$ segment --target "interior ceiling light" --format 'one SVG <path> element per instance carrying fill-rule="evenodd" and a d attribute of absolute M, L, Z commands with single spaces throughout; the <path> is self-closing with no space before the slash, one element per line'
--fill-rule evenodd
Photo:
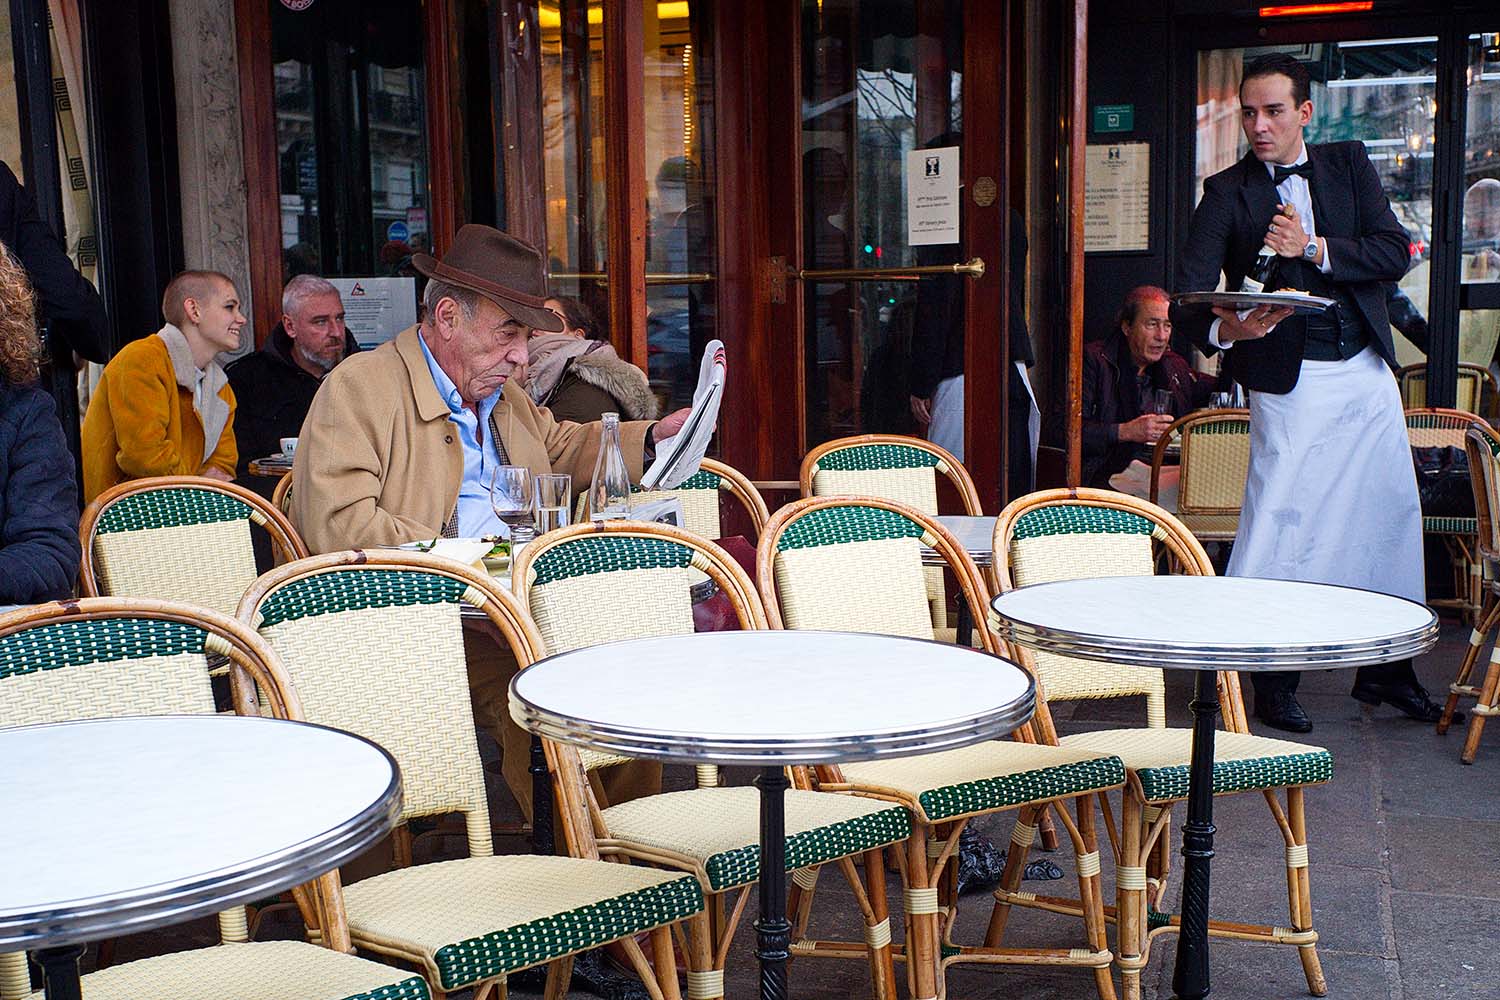
<path fill-rule="evenodd" d="M 1299 5 L 1284 5 L 1259 7 L 1259 16 L 1263 18 L 1297 16 L 1307 16 L 1367 12 L 1372 10 L 1374 6 L 1373 0 L 1350 0 L 1350 2 L 1316 3 Z"/>

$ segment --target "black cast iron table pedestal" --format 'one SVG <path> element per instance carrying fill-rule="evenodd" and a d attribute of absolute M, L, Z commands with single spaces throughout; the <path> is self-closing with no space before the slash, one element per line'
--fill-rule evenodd
<path fill-rule="evenodd" d="M 1302 582 L 1204 576 L 1142 576 L 1059 581 L 1008 591 L 992 601 L 992 626 L 1009 641 L 1050 654 L 1163 670 L 1195 670 L 1187 818 L 1182 834 L 1183 892 L 1173 990 L 1179 1000 L 1199 1000 L 1210 995 L 1209 929 L 1210 871 L 1215 830 L 1212 817 L 1215 730 L 1220 712 L 1217 671 L 1257 672 L 1356 667 L 1408 658 L 1430 649 L 1438 637 L 1437 618 L 1428 607 L 1401 598 L 1352 588 Z"/>
<path fill-rule="evenodd" d="M 1016 665 L 983 652 L 947 644 L 869 634 L 759 630 L 688 634 L 587 647 L 541 660 L 516 674 L 509 693 L 512 719 L 540 736 L 610 753 L 671 762 L 756 767 L 760 804 L 759 914 L 755 923 L 763 1000 L 785 1000 L 791 927 L 786 914 L 785 794 L 789 786 L 786 767 L 882 759 L 958 748 L 1009 734 L 1032 717 L 1036 690 L 1028 674 Z M 911 683 L 919 669 L 922 684 Z"/>

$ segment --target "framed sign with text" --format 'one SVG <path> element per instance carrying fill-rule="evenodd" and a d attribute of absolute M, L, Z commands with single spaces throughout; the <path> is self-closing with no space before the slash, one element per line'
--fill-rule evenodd
<path fill-rule="evenodd" d="M 1091 252 L 1146 251 L 1150 249 L 1150 144 L 1143 142 L 1091 144 L 1087 147 L 1085 171 L 1085 190 L 1084 251 Z"/>

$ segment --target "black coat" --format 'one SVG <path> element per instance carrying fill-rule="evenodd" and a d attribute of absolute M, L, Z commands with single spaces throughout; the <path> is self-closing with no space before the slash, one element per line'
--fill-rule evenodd
<path fill-rule="evenodd" d="M 248 476 L 248 462 L 280 452 L 280 438 L 299 436 L 302 424 L 322 380 L 302 369 L 291 356 L 292 340 L 278 323 L 261 349 L 231 363 L 225 370 L 236 400 L 234 430 L 238 451 L 237 480 L 268 497 L 275 486 L 275 479 Z M 346 354 L 358 353 L 359 348 L 351 335 L 346 334 Z"/>
<path fill-rule="evenodd" d="M 1309 183 L 1317 234 L 1325 239 L 1332 270 L 1327 277 L 1350 294 L 1367 324 L 1373 343 L 1388 363 L 1395 363 L 1384 282 L 1399 281 L 1410 263 L 1409 236 L 1393 214 L 1378 176 L 1360 141 L 1306 145 L 1314 173 Z M 1259 251 L 1279 200 L 1267 166 L 1248 153 L 1239 163 L 1205 180 L 1203 198 L 1195 210 L 1175 275 L 1174 289 L 1179 292 L 1214 289 L 1222 269 L 1228 289 L 1236 289 Z M 1305 329 L 1302 323 L 1285 323 L 1260 340 L 1237 341 L 1225 355 L 1229 373 L 1247 389 L 1282 394 L 1291 391 L 1299 377 Z M 1172 321 L 1208 354 L 1216 350 L 1207 340 L 1214 316 L 1205 309 L 1172 307 Z"/>
<path fill-rule="evenodd" d="M 1085 344 L 1082 392 L 1082 481 L 1086 486 L 1107 487 L 1109 477 L 1127 468 L 1133 457 L 1144 451 L 1144 445 L 1118 440 L 1118 426 L 1142 415 L 1136 380 L 1136 370 L 1124 333 L 1117 328 L 1108 337 Z M 1170 415 L 1176 419 L 1206 404 L 1214 385 L 1212 377 L 1195 372 L 1185 358 L 1168 349 L 1160 360 L 1145 369 L 1154 389 L 1167 389 L 1173 394 Z"/>
<path fill-rule="evenodd" d="M 81 550 L 78 535 L 78 508 L 74 466 L 52 398 L 37 385 L 14 386 L 0 378 L 0 604 L 29 604 L 70 596 L 79 569 Z"/>
<path fill-rule="evenodd" d="M 51 335 L 88 360 L 104 364 L 109 360 L 111 343 L 102 300 L 97 291 L 74 267 L 57 235 L 41 218 L 31 197 L 8 167 L 0 161 L 0 239 L 25 268 L 37 294 L 41 316 L 50 321 Z"/>

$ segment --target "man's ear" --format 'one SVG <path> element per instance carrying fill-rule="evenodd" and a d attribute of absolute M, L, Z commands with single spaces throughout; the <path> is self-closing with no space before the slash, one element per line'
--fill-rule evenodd
<path fill-rule="evenodd" d="M 1313 117 L 1314 107 L 1310 99 L 1303 102 L 1298 109 L 1300 123 L 1304 126 L 1308 125 Z"/>
<path fill-rule="evenodd" d="M 441 337 L 447 339 L 452 336 L 456 322 L 456 312 L 459 306 L 453 299 L 445 297 L 438 300 L 433 311 L 434 324 Z"/>

